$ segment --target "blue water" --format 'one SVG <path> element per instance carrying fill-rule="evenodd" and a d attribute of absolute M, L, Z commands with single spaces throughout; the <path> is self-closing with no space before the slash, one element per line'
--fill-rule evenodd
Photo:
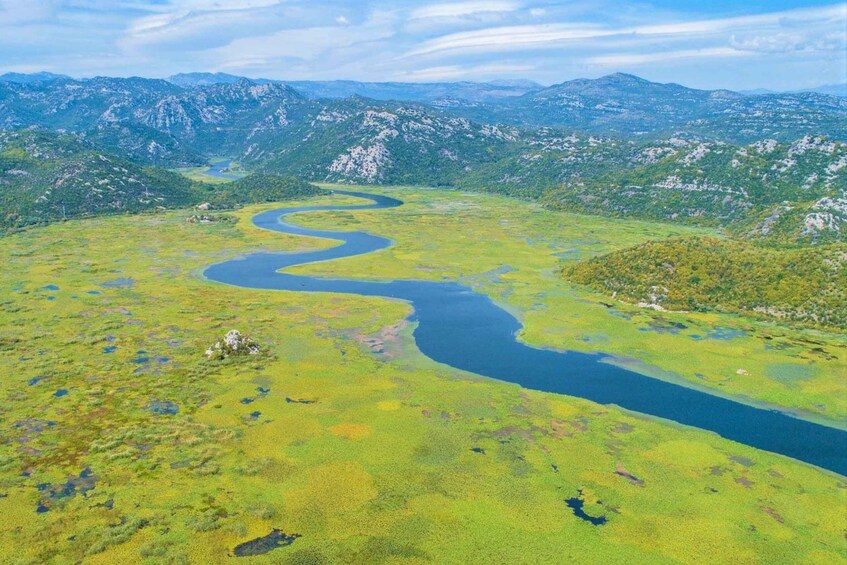
<path fill-rule="evenodd" d="M 847 476 L 847 432 L 800 419 L 777 411 L 761 409 L 654 378 L 609 364 L 610 356 L 567 351 L 559 352 L 534 348 L 515 340 L 521 326 L 513 316 L 496 305 L 486 296 L 454 282 L 404 281 L 381 282 L 318 278 L 276 272 L 287 267 L 373 252 L 390 246 L 390 240 L 368 233 L 313 230 L 282 222 L 282 217 L 296 213 L 324 210 L 380 209 L 401 206 L 403 202 L 387 197 L 339 190 L 338 193 L 372 200 L 373 204 L 342 206 L 317 206 L 282 208 L 258 214 L 252 220 L 259 227 L 284 233 L 338 240 L 343 243 L 329 249 L 298 253 L 257 253 L 207 267 L 204 275 L 210 280 L 247 288 L 308 292 L 327 292 L 386 297 L 410 302 L 415 310 L 409 320 L 418 324 L 413 334 L 418 348 L 431 359 L 462 370 L 517 384 L 526 388 L 584 398 L 602 404 L 612 405 L 717 433 L 725 438 L 797 459 Z"/>
<path fill-rule="evenodd" d="M 202 173 L 207 176 L 231 180 L 236 180 L 243 177 L 243 174 L 235 173 L 228 170 L 232 163 L 232 160 L 224 160 L 210 165 L 207 170 Z"/>

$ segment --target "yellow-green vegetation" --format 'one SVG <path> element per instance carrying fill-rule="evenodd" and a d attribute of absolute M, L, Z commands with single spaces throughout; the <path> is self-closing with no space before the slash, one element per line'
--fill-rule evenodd
<path fill-rule="evenodd" d="M 240 164 L 225 158 L 218 157 L 214 157 L 209 160 L 209 165 L 205 165 L 194 167 L 185 167 L 176 169 L 176 171 L 191 179 L 191 180 L 213 184 L 219 184 L 231 182 L 234 179 L 248 174 Z M 218 176 L 209 174 L 211 167 L 222 164 L 226 163 L 228 171 L 226 176 Z"/>
<path fill-rule="evenodd" d="M 760 246 L 748 242 L 695 237 L 650 242 L 568 267 L 564 273 L 570 279 L 593 287 L 600 291 L 633 301 L 675 310 L 725 311 L 776 319 L 816 327 L 839 329 L 847 329 L 847 245 L 841 244 L 819 247 L 785 248 Z"/>
<path fill-rule="evenodd" d="M 611 303 L 608 297 L 562 280 L 561 269 L 577 262 L 652 240 L 714 234 L 704 230 L 659 223 L 609 219 L 548 211 L 539 206 L 500 197 L 437 190 L 393 189 L 387 193 L 405 200 L 406 205 L 389 213 L 349 212 L 310 213 L 297 219 L 305 226 L 346 230 L 364 229 L 391 238 L 396 245 L 380 253 L 294 268 L 290 272 L 348 278 L 459 280 L 487 294 L 518 317 L 525 327 L 521 338 L 532 345 L 562 349 L 605 352 L 618 356 L 621 364 L 649 374 L 724 394 L 791 409 L 841 425 L 847 415 L 847 335 L 789 328 L 728 314 L 691 312 L 660 312 L 623 303 Z"/>
<path fill-rule="evenodd" d="M 797 462 L 720 439 L 716 436 L 572 398 L 542 393 L 456 371 L 428 360 L 417 351 L 406 323 L 409 305 L 379 298 L 259 291 L 208 283 L 199 276 L 206 265 L 250 251 L 299 250 L 333 244 L 258 230 L 247 221 L 267 204 L 236 211 L 239 222 L 187 223 L 189 212 L 101 218 L 58 224 L 0 238 L 4 263 L 0 273 L 0 392 L 0 554 L 10 563 L 214 563 L 228 560 L 237 546 L 279 530 L 291 544 L 243 561 L 249 563 L 374 563 L 571 561 L 655 563 L 731 561 L 741 563 L 844 563 L 845 479 Z M 519 313 L 527 328 L 522 338 L 536 345 L 618 352 L 693 379 L 693 371 L 703 371 L 702 385 L 785 405 L 841 417 L 837 372 L 843 370 L 842 337 L 766 326 L 729 316 L 660 314 L 627 307 L 609 309 L 559 278 L 559 264 L 653 239 L 690 234 L 685 228 L 563 215 L 504 198 L 412 189 L 392 191 L 408 205 L 391 210 L 328 213 L 294 218 L 307 224 L 373 231 L 395 239 L 396 247 L 367 256 L 302 267 L 298 271 L 378 278 L 461 278 Z M 260 345 L 260 353 L 210 361 L 203 353 L 232 328 L 242 330 Z M 742 338 L 694 340 L 689 336 L 723 326 L 746 329 Z M 575 516 L 565 501 L 579 496 L 585 514 L 607 518 L 597 527 Z M 344 202 L 348 197 L 322 196 L 309 202 Z M 674 333 L 666 324 L 680 322 L 687 328 Z M 771 365 L 781 367 L 781 377 L 766 372 Z M 750 373 L 736 375 L 739 363 Z"/>
<path fill-rule="evenodd" d="M 236 208 L 247 203 L 277 202 L 316 195 L 321 191 L 314 185 L 293 177 L 280 176 L 254 173 L 232 181 L 215 185 L 215 189 L 207 191 L 208 202 L 216 208 Z"/>

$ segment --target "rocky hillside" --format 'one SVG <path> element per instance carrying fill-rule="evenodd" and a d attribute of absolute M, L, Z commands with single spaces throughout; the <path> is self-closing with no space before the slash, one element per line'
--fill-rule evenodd
<path fill-rule="evenodd" d="M 104 152 L 77 136 L 41 131 L 26 130 L 11 132 L 0 132 L 0 228 L 7 229 L 75 217 L 118 212 L 135 212 L 161 207 L 182 206 L 195 203 L 198 197 L 197 186 L 185 177 L 159 169 L 139 166 L 123 158 Z"/>
<path fill-rule="evenodd" d="M 378 103 L 360 98 L 342 103 L 329 103 L 308 123 L 300 125 L 278 148 L 263 151 L 258 144 L 251 145 L 244 151 L 243 160 L 267 171 L 286 171 L 308 179 L 347 182 L 409 184 L 454 184 L 465 172 L 498 157 L 510 143 L 516 142 L 519 133 L 516 129 L 481 125 L 418 105 L 394 103 Z"/>
<path fill-rule="evenodd" d="M 678 85 L 653 83 L 630 75 L 617 74 L 594 80 L 576 80 L 545 88 L 529 82 L 409 84 L 403 83 L 361 83 L 341 81 L 282 83 L 268 80 L 252 81 L 229 75 L 200 74 L 179 75 L 168 80 L 100 77 L 82 81 L 59 78 L 16 82 L 0 81 L 0 129 L 11 129 L 35 125 L 78 132 L 114 127 L 118 131 L 101 136 L 117 146 L 139 147 L 137 140 L 120 141 L 123 135 L 133 138 L 139 125 L 173 138 L 169 140 L 156 139 L 157 146 L 149 150 L 150 158 L 162 162 L 172 147 L 178 153 L 188 145 L 198 153 L 236 154 L 252 145 L 258 152 L 275 150 L 280 142 L 286 143 L 289 126 L 302 126 L 329 112 L 356 112 L 361 105 L 361 95 L 420 103 L 481 124 L 507 124 L 519 127 L 558 127 L 622 139 L 667 138 L 679 131 L 705 139 L 744 144 L 770 137 L 786 143 L 809 134 L 847 141 L 847 99 L 815 93 L 790 93 L 749 96 L 734 92 L 695 90 Z M 391 111 L 396 103 L 371 101 Z M 134 157 L 145 158 L 144 152 L 135 150 Z M 174 162 L 185 162 L 182 154 Z M 336 100 L 315 100 L 326 96 Z"/>
<path fill-rule="evenodd" d="M 73 132 L 100 149 L 138 164 L 175 168 L 200 164 L 213 155 L 233 158 L 255 172 L 298 176 L 310 181 L 458 186 L 538 199 L 553 207 L 589 212 L 725 225 L 745 237 L 820 242 L 844 239 L 847 201 L 847 99 L 808 93 L 749 96 L 727 91 L 701 91 L 673 84 L 658 84 L 621 73 L 595 80 L 572 81 L 544 89 L 528 84 L 492 85 L 453 83 L 415 87 L 392 83 L 312 83 L 309 97 L 278 81 L 255 82 L 228 75 L 191 74 L 166 80 L 97 78 L 83 81 L 58 78 L 0 83 L 0 130 L 34 126 Z M 447 93 L 429 103 L 379 101 L 355 96 L 343 99 L 313 99 L 318 88 L 334 94 L 372 88 L 384 94 L 399 88 L 405 95 Z M 479 92 L 494 88 L 510 89 L 511 95 L 483 95 Z"/>
<path fill-rule="evenodd" d="M 844 210 L 847 205 L 847 144 L 807 135 L 788 144 L 766 139 L 746 146 L 673 138 L 644 143 L 565 133 L 556 130 L 542 129 L 524 138 L 505 158 L 483 165 L 461 178 L 460 185 L 466 188 L 539 198 L 551 207 L 582 212 L 730 226 L 747 236 L 823 242 L 843 239 L 847 230 Z"/>
<path fill-rule="evenodd" d="M 320 192 L 317 187 L 295 178 L 270 175 L 250 175 L 233 183 L 204 184 L 156 167 L 143 167 L 116 155 L 104 151 L 78 135 L 31 129 L 0 133 L 0 231 L 66 219 L 114 213 L 139 212 L 147 210 L 193 206 L 206 202 L 215 208 L 233 208 L 246 204 L 306 197 Z"/>
<path fill-rule="evenodd" d="M 494 103 L 472 104 L 456 101 L 451 110 L 479 120 L 527 126 L 549 126 L 571 128 L 594 134 L 630 138 L 646 137 L 650 138 L 669 137 L 680 131 L 706 138 L 735 143 L 747 143 L 766 138 L 788 141 L 807 135 L 822 135 L 847 141 L 847 99 L 818 93 L 779 93 L 751 96 L 724 90 L 707 91 L 687 88 L 681 85 L 654 83 L 634 76 L 619 73 L 593 80 L 574 80 Z"/>
<path fill-rule="evenodd" d="M 202 88 L 185 89 L 164 80 L 101 78 L 84 81 L 56 81 L 30 84 L 0 83 L 0 129 L 12 129 L 35 125 L 51 129 L 63 129 L 87 134 L 115 152 L 129 151 L 130 156 L 143 162 L 178 166 L 195 163 L 199 154 L 224 154 L 241 150 L 250 139 L 260 134 L 277 134 L 302 113 L 310 113 L 311 105 L 299 94 L 283 84 L 260 84 L 244 81 L 228 84 L 215 84 Z"/>

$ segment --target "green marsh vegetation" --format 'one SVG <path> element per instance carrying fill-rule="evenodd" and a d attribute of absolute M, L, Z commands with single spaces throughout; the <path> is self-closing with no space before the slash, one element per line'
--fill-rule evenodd
<path fill-rule="evenodd" d="M 688 562 L 698 558 L 735 561 L 833 563 L 843 559 L 844 481 L 834 475 L 704 433 L 573 398 L 535 392 L 456 371 L 428 360 L 414 347 L 405 304 L 377 298 L 257 291 L 207 283 L 199 275 L 208 264 L 252 251 L 288 251 L 330 246 L 332 242 L 256 230 L 248 219 L 268 204 L 235 211 L 238 222 L 189 223 L 190 211 L 90 219 L 47 226 L 0 239 L 6 261 L 0 273 L 0 353 L 3 441 L 0 446 L 0 548 L 16 562 L 218 562 L 246 543 L 278 530 L 292 543 L 251 559 L 255 562 L 521 562 L 530 551 L 540 561 L 587 558 L 598 561 Z M 462 280 L 518 313 L 526 327 L 522 338 L 533 345 L 613 353 L 725 393 L 843 420 L 844 336 L 800 328 L 784 328 L 728 314 L 656 312 L 622 304 L 604 307 L 605 297 L 560 279 L 561 265 L 657 239 L 710 233 L 702 230 L 643 222 L 600 219 L 554 212 L 506 198 L 420 189 L 389 189 L 408 204 L 395 210 L 319 213 L 292 218 L 312 226 L 367 230 L 394 239 L 395 247 L 371 255 L 300 267 L 297 271 L 336 276 Z M 203 352 L 223 334 L 237 327 L 263 345 L 258 355 L 210 361 Z M 577 518 L 565 502 L 578 496 L 586 515 L 607 518 L 601 527 Z M 348 197 L 322 195 L 308 203 L 354 201 Z M 718 328 L 731 338 L 691 339 Z M 827 357 L 809 352 L 821 346 Z"/>
<path fill-rule="evenodd" d="M 714 231 L 663 223 L 610 219 L 549 211 L 540 206 L 506 198 L 438 190 L 395 189 L 386 193 L 401 197 L 408 205 L 381 215 L 364 212 L 327 212 L 306 214 L 297 220 L 311 227 L 369 230 L 393 239 L 394 246 L 379 253 L 290 269 L 295 273 L 350 278 L 459 280 L 484 292 L 521 319 L 525 327 L 521 339 L 536 346 L 585 351 L 602 351 L 619 357 L 618 362 L 653 375 L 727 394 L 787 408 L 832 421 L 842 421 L 847 411 L 843 378 L 847 367 L 844 351 L 847 341 L 842 332 L 795 328 L 721 312 L 660 312 L 611 299 L 611 291 L 588 292 L 581 284 L 562 279 L 561 269 L 579 268 L 581 262 L 653 241 L 691 237 L 714 237 Z M 786 373 L 803 378 L 783 378 Z"/>
<path fill-rule="evenodd" d="M 826 329 L 847 330 L 847 244 L 834 244 L 826 246 L 788 248 L 757 245 L 743 241 L 696 237 L 651 242 L 568 267 L 564 274 L 573 280 L 636 302 L 651 304 L 667 309 L 701 311 L 720 310 Z"/>

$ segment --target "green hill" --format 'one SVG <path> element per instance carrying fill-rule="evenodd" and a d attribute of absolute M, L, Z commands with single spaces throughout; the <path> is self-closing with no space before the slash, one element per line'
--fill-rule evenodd
<path fill-rule="evenodd" d="M 218 208 L 231 208 L 247 204 L 303 197 L 315 194 L 321 189 L 295 178 L 270 175 L 251 175 L 235 182 L 212 185 L 191 180 L 185 176 L 155 167 L 144 167 L 101 150 L 81 136 L 32 129 L 0 133 L 0 230 L 8 230 L 65 219 L 115 213 L 135 213 L 153 209 L 186 207 L 208 202 Z"/>
<path fill-rule="evenodd" d="M 218 208 L 234 208 L 245 204 L 280 201 L 312 196 L 322 192 L 318 187 L 294 177 L 263 174 L 252 174 L 235 181 L 207 186 L 207 199 L 209 203 Z"/>
<path fill-rule="evenodd" d="M 568 279 L 621 299 L 651 307 L 672 310 L 715 311 L 739 313 L 813 326 L 847 329 L 847 245 L 794 248 L 765 247 L 748 242 L 707 238 L 684 238 L 647 243 L 599 257 L 565 268 L 563 274 Z"/>
<path fill-rule="evenodd" d="M 31 130 L 0 132 L 0 228 L 8 229 L 70 218 L 108 213 L 135 212 L 163 207 L 177 207 L 197 203 L 198 184 L 180 175 L 152 167 L 143 167 L 111 154 L 105 153 L 76 135 Z"/>

